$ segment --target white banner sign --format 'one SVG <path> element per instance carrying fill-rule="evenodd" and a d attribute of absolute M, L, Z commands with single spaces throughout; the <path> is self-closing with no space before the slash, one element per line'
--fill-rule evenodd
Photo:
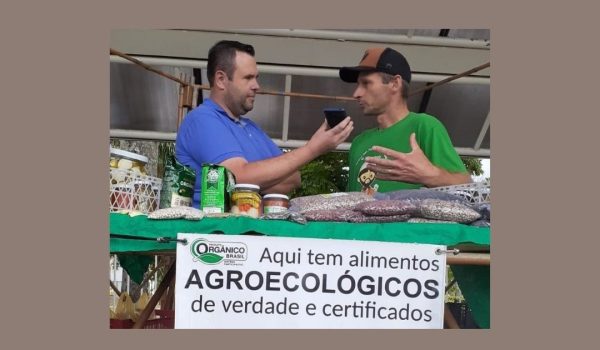
<path fill-rule="evenodd" d="M 271 237 L 261 236 L 190 234 L 180 233 L 177 238 L 188 240 L 186 245 L 178 243 L 176 265 L 175 328 L 267 329 L 300 328 L 304 329 L 361 328 L 383 329 L 388 328 L 443 328 L 446 254 L 437 255 L 435 250 L 447 248 L 439 245 L 392 243 L 367 241 Z"/>

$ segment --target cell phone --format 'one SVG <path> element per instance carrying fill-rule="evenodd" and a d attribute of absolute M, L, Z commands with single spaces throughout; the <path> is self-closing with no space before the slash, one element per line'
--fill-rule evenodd
<path fill-rule="evenodd" d="M 327 108 L 323 110 L 328 124 L 330 128 L 334 127 L 347 117 L 347 116 L 346 112 L 344 108 Z"/>

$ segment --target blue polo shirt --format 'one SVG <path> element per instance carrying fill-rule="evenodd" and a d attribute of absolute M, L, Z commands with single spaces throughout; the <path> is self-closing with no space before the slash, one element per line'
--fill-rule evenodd
<path fill-rule="evenodd" d="M 239 157 L 245 158 L 249 162 L 257 161 L 274 157 L 283 153 L 272 140 L 250 119 L 241 116 L 238 122 L 233 119 L 217 104 L 210 99 L 205 99 L 203 104 L 189 112 L 181 124 L 176 137 L 175 152 L 176 157 L 179 162 L 194 169 L 196 173 L 196 179 L 193 200 L 193 206 L 199 208 L 201 185 L 201 168 L 203 163 L 211 163 L 218 164 L 230 158 Z"/>

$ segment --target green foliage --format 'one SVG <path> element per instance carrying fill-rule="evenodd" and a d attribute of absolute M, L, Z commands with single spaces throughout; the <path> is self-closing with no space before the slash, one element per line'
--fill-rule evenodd
<path fill-rule="evenodd" d="M 454 283 L 445 294 L 445 302 L 448 303 L 461 303 L 465 301 L 465 299 L 461 292 L 459 287 L 457 283 Z M 453 273 L 450 267 L 447 270 L 447 284 L 451 284 L 454 279 Z"/>
<path fill-rule="evenodd" d="M 302 167 L 300 171 L 302 179 L 301 187 L 295 190 L 291 194 L 290 198 L 319 194 L 331 193 L 345 191 L 348 179 L 348 154 L 345 152 L 330 152 L 319 157 Z"/>
<path fill-rule="evenodd" d="M 291 194 L 291 198 L 295 197 L 329 193 L 345 191 L 348 180 L 348 156 L 347 152 L 330 152 L 315 159 L 301 168 L 301 172 L 302 180 L 301 187 L 295 190 Z M 477 176 L 483 174 L 481 159 L 473 157 L 460 157 L 470 174 Z"/>
<path fill-rule="evenodd" d="M 461 159 L 465 166 L 468 172 L 472 175 L 478 176 L 483 174 L 483 171 L 481 161 L 479 158 L 463 156 Z"/>

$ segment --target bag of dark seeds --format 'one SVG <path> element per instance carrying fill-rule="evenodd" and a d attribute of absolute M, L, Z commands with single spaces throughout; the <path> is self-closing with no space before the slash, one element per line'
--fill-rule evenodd
<path fill-rule="evenodd" d="M 471 205 L 475 210 L 481 214 L 481 219 L 488 221 L 491 221 L 491 204 L 489 203 L 480 203 L 476 204 Z"/>
<path fill-rule="evenodd" d="M 490 222 L 486 220 L 480 219 L 481 220 L 477 220 L 471 223 L 470 226 L 483 227 L 491 227 Z"/>

